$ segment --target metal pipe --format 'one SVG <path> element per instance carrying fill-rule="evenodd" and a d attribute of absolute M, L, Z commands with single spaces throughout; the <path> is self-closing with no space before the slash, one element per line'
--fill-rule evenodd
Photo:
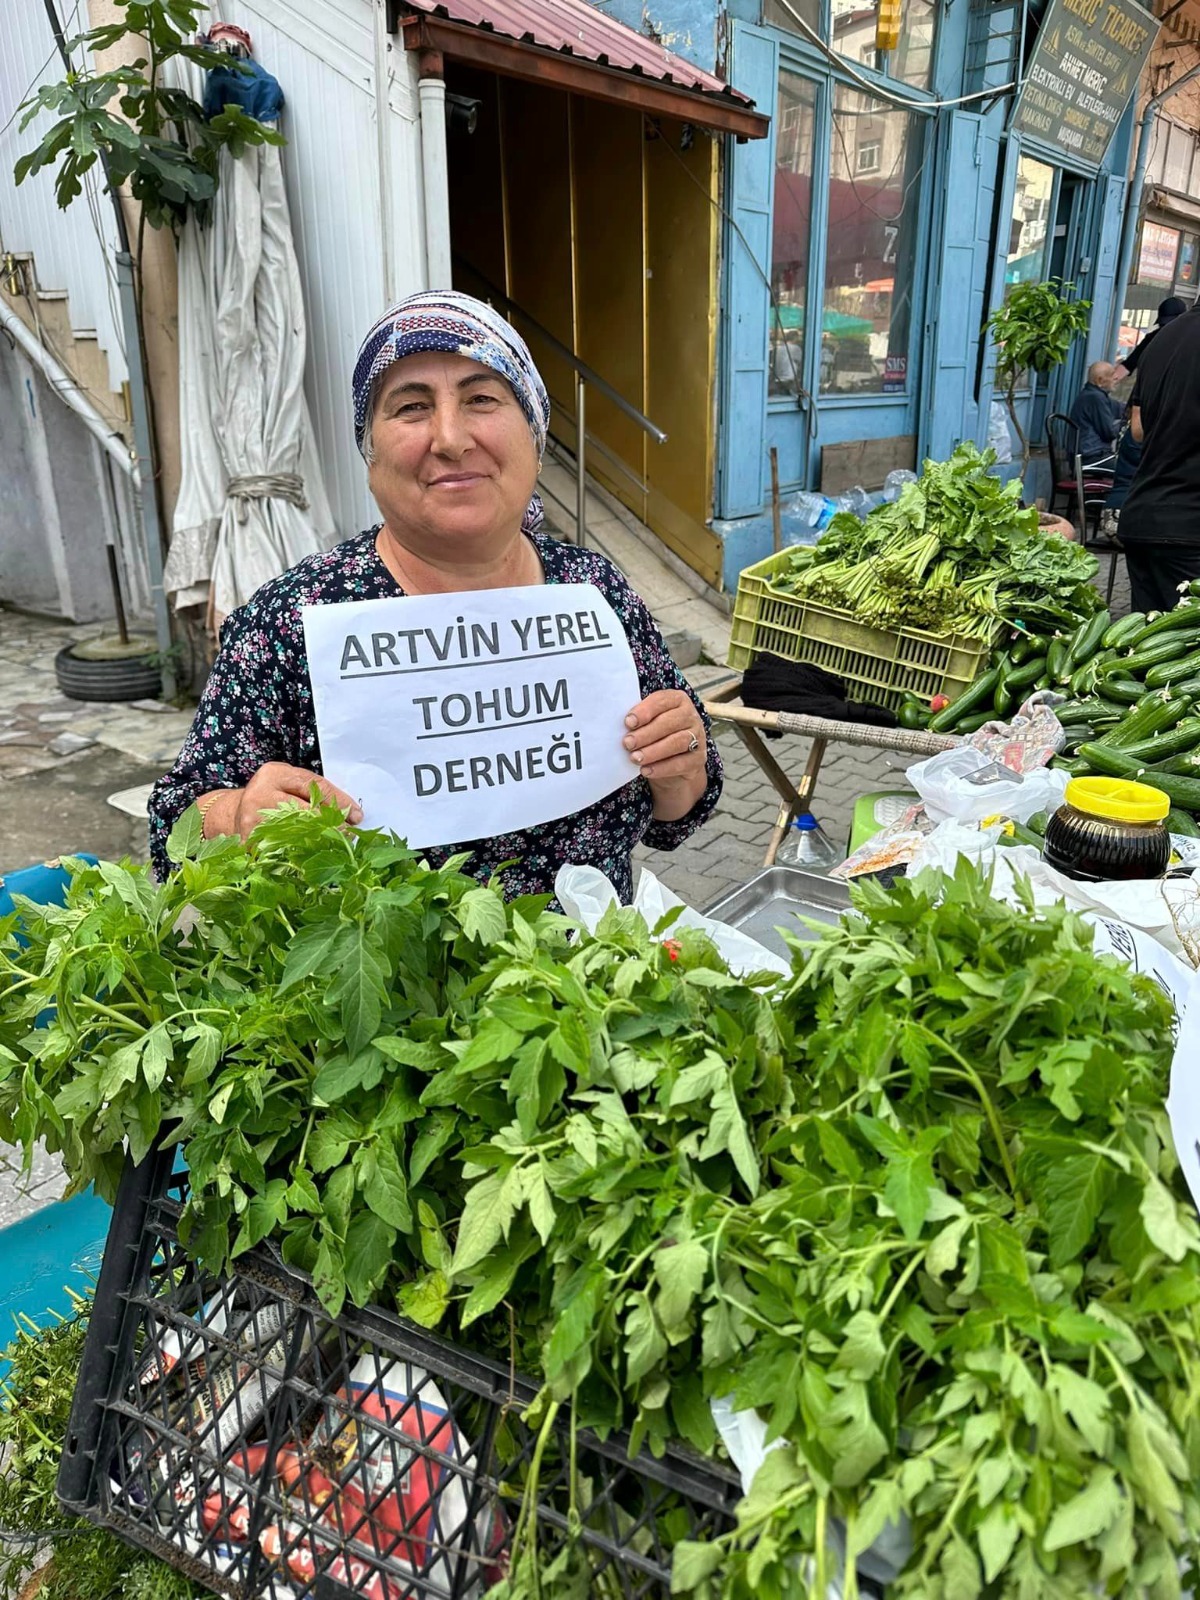
<path fill-rule="evenodd" d="M 586 381 L 582 373 L 576 372 L 577 469 L 576 543 L 579 548 L 586 548 Z"/>
<path fill-rule="evenodd" d="M 39 369 L 52 389 L 80 419 L 110 456 L 127 475 L 134 476 L 137 470 L 134 456 L 128 443 L 92 405 L 77 382 L 37 338 L 16 313 L 0 301 L 0 323 L 27 356 Z"/>
<path fill-rule="evenodd" d="M 526 310 L 494 285 L 472 265 L 459 257 L 459 265 L 468 270 L 484 289 L 488 299 L 499 303 L 511 317 L 514 313 L 536 330 L 542 339 L 572 367 L 576 374 L 598 389 L 612 404 L 658 443 L 667 443 L 668 435 L 636 408 L 597 372 L 579 357 L 573 349 L 563 343 Z"/>
<path fill-rule="evenodd" d="M 1110 321 L 1108 347 L 1115 354 L 1118 343 L 1122 315 L 1132 264 L 1132 257 L 1140 219 L 1141 202 L 1149 151 L 1149 136 L 1155 115 L 1162 104 L 1200 74 L 1200 62 L 1183 73 L 1162 91 L 1148 101 L 1139 123 L 1134 168 L 1127 197 L 1115 285 L 1114 302 Z"/>
<path fill-rule="evenodd" d="M 445 84 L 440 72 L 441 60 L 438 56 L 436 73 L 423 55 L 419 85 L 422 167 L 423 172 L 427 273 L 428 289 L 446 289 L 452 287 L 452 276 L 448 186 L 447 141 L 445 114 Z"/>
<path fill-rule="evenodd" d="M 135 449 L 138 463 L 139 506 L 157 640 L 161 664 L 164 700 L 172 700 L 176 693 L 170 613 L 163 581 L 163 543 L 155 487 L 148 394 L 137 339 L 134 332 L 128 366 Z M 117 280 L 123 321 L 127 336 L 138 327 L 134 281 L 133 259 L 128 250 L 119 250 L 116 255 Z"/>
<path fill-rule="evenodd" d="M 392 202 L 390 92 L 389 54 L 391 43 L 387 30 L 387 19 L 382 1 L 377 0 L 374 9 L 374 80 L 376 108 L 376 153 L 379 190 L 381 262 L 385 305 L 391 305 L 395 299 L 394 246 L 394 211 Z"/>

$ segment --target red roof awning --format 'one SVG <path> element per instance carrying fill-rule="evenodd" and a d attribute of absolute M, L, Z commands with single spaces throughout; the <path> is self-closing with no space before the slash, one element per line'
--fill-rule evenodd
<path fill-rule="evenodd" d="M 587 97 L 633 106 L 651 114 L 667 116 L 744 138 L 764 137 L 770 120 L 754 109 L 754 102 L 660 44 L 597 10 L 585 0 L 400 0 L 398 15 L 407 48 L 432 51 L 506 75 L 546 83 Z"/>

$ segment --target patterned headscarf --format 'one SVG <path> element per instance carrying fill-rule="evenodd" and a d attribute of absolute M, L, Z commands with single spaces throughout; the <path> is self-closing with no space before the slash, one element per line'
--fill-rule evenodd
<path fill-rule="evenodd" d="M 496 371 L 509 383 L 529 423 L 540 460 L 545 448 L 551 401 L 524 339 L 498 312 L 479 300 L 455 291 L 429 291 L 412 294 L 388 310 L 374 325 L 360 346 L 352 381 L 356 443 L 362 452 L 369 400 L 375 378 L 389 366 L 409 355 L 428 352 L 457 353 Z"/>

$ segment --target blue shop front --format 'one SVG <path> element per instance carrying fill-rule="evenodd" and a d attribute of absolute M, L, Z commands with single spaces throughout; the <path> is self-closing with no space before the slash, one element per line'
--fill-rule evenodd
<path fill-rule="evenodd" d="M 1041 391 L 1022 394 L 1018 412 L 1032 440 L 1042 442 L 1046 414 L 1069 406 L 1090 361 L 1115 355 L 1105 347 L 1118 262 L 1132 111 L 1107 105 L 1104 140 L 1079 136 L 1042 111 L 1054 82 L 1031 72 L 1043 18 L 1056 31 L 1041 44 L 1069 51 L 1066 29 L 1084 48 L 1089 0 L 1056 0 L 1053 6 L 958 0 L 729 0 L 729 13 L 713 16 L 712 39 L 726 44 L 726 77 L 773 117 L 770 138 L 729 146 L 725 173 L 714 528 L 723 545 L 723 587 L 735 589 L 740 569 L 770 553 L 772 450 L 783 499 L 807 488 L 830 494 L 881 487 L 888 472 L 948 454 L 961 439 L 987 443 L 994 393 L 994 355 L 982 325 L 1012 284 L 1057 276 L 1093 303 L 1092 331 Z M 1023 77 L 1050 85 L 1036 92 L 1015 119 L 1016 90 Z M 690 50 L 709 38 L 709 18 L 688 13 Z M 1065 99 L 1101 103 L 1072 83 Z M 1141 62 L 1130 55 L 1131 97 Z M 1080 54 L 1081 79 L 1095 74 Z M 1044 492 L 1032 472 L 1027 492 Z"/>

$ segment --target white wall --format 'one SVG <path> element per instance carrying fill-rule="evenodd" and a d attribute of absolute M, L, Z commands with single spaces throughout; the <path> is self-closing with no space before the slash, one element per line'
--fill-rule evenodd
<path fill-rule="evenodd" d="M 39 84 L 60 81 L 63 71 L 41 0 L 4 0 L 0 36 L 0 159 L 0 251 L 32 252 L 41 289 L 69 291 L 72 322 L 76 330 L 95 330 L 101 348 L 108 358 L 111 387 L 116 393 L 127 375 L 116 289 L 112 274 L 116 238 L 111 202 L 94 183 L 64 211 L 59 210 L 54 196 L 52 167 L 16 186 L 11 173 L 18 158 L 36 146 L 54 121 L 50 113 L 40 113 L 23 133 L 19 131 L 22 115 L 12 115 Z M 88 24 L 84 0 L 58 0 L 67 36 L 84 31 Z"/>
<path fill-rule="evenodd" d="M 289 142 L 282 158 L 310 329 L 306 387 L 331 506 L 343 538 L 379 520 L 353 438 L 350 385 L 355 355 L 364 333 L 390 302 L 384 275 L 385 233 L 391 237 L 391 300 L 425 286 L 424 217 L 416 63 L 397 38 L 386 43 L 390 112 L 386 162 L 390 177 L 385 231 L 375 106 L 376 44 L 373 0 L 216 0 L 211 14 L 247 27 L 253 37 L 255 58 L 280 80 L 287 100 L 281 128 Z"/>

